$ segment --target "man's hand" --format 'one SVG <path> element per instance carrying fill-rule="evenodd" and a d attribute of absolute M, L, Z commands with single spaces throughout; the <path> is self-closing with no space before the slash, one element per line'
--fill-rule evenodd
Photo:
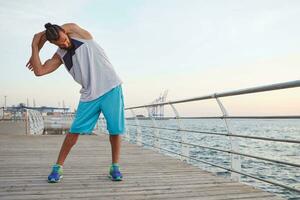
<path fill-rule="evenodd" d="M 26 66 L 29 70 L 33 71 L 32 60 L 32 55 L 29 60 L 26 65 Z"/>

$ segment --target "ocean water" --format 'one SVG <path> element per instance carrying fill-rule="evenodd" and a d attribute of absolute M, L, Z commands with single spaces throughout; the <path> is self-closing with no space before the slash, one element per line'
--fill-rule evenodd
<path fill-rule="evenodd" d="M 300 119 L 230 119 L 228 121 L 232 133 L 236 134 L 266 137 L 281 139 L 289 139 L 300 140 Z M 261 178 L 269 180 L 300 189 L 300 169 L 296 167 L 260 160 L 243 156 L 241 156 L 241 171 L 248 174 Z M 239 145 L 239 151 L 248 154 L 293 163 L 300 164 L 300 144 L 284 143 L 280 142 L 266 141 L 244 138 L 236 138 L 234 139 Z M 160 130 L 160 137 L 180 141 L 181 134 L 186 134 L 188 143 L 190 143 L 222 149 L 226 150 L 230 150 L 230 138 L 225 136 L 212 135 L 200 133 L 182 132 L 166 130 Z M 183 129 L 213 132 L 228 133 L 223 119 L 181 119 L 180 124 Z M 208 162 L 228 168 L 230 168 L 230 157 L 229 153 L 190 146 L 189 153 L 190 157 Z M 241 176 L 241 181 L 245 183 L 279 195 L 290 200 L 300 199 L 300 194 L 296 192 L 292 192 L 286 189 L 243 176 Z M 230 176 L 230 172 L 223 169 L 218 168 L 190 159 L 189 158 L 188 162 L 203 169 L 217 174 L 221 176 Z M 148 144 L 144 146 L 149 149 L 154 143 L 154 138 L 149 136 L 154 134 L 154 129 L 141 127 L 143 141 Z M 181 148 L 180 144 L 166 140 L 160 140 L 160 147 L 177 153 L 181 153 Z M 178 122 L 175 118 L 168 120 L 156 120 L 157 126 L 167 128 L 178 128 Z M 136 133 L 136 128 L 134 120 L 127 120 L 127 133 L 133 137 Z M 152 120 L 139 120 L 140 125 L 149 126 L 153 126 Z M 168 155 L 179 158 L 178 155 L 162 150 L 161 152 Z M 136 142 L 133 138 L 130 142 Z"/>

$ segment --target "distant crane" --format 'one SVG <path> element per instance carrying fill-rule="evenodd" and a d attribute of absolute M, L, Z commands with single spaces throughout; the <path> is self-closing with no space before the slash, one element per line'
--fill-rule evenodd
<path fill-rule="evenodd" d="M 164 105 L 156 105 L 158 106 L 149 107 L 148 109 L 149 117 L 158 118 L 160 119 L 164 117 Z M 168 90 L 165 90 L 164 92 L 160 94 L 158 98 L 151 102 L 151 104 L 162 103 L 166 102 L 166 98 L 168 93 Z"/>

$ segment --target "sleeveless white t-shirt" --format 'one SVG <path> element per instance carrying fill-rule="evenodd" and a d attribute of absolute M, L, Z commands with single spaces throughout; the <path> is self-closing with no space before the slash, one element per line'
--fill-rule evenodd
<path fill-rule="evenodd" d="M 101 96 L 115 87 L 123 83 L 123 82 L 117 74 L 101 46 L 92 39 L 88 40 L 78 38 L 70 37 L 71 41 L 73 45 L 73 48 L 69 50 L 58 48 L 56 52 L 60 57 L 66 68 L 76 82 L 78 82 L 82 87 L 80 91 L 81 95 L 80 100 L 84 102 L 91 101 Z"/>

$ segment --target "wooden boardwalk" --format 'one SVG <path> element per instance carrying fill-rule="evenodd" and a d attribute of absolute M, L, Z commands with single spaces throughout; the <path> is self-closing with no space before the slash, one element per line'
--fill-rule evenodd
<path fill-rule="evenodd" d="M 160 154 L 148 149 L 123 141 L 122 145 L 121 162 L 121 169 L 124 176 L 124 180 L 120 182 L 112 182 L 107 178 L 108 168 L 111 161 L 109 140 L 107 135 L 95 136 L 80 136 L 77 144 L 74 146 L 65 163 L 64 170 L 64 177 L 61 183 L 53 184 L 49 184 L 46 180 L 52 165 L 56 160 L 64 137 L 60 135 L 36 136 L 30 136 L 14 134 L 2 134 L 0 136 L 0 199 L 4 200 L 67 199 L 84 199 L 88 200 L 111 199 L 131 200 L 140 199 L 167 199 L 228 200 L 238 199 L 243 200 L 255 199 L 256 200 L 271 200 L 282 199 L 273 194 L 265 192 L 244 184 L 232 182 L 228 179 L 216 176 L 210 173 L 165 155 Z"/>

